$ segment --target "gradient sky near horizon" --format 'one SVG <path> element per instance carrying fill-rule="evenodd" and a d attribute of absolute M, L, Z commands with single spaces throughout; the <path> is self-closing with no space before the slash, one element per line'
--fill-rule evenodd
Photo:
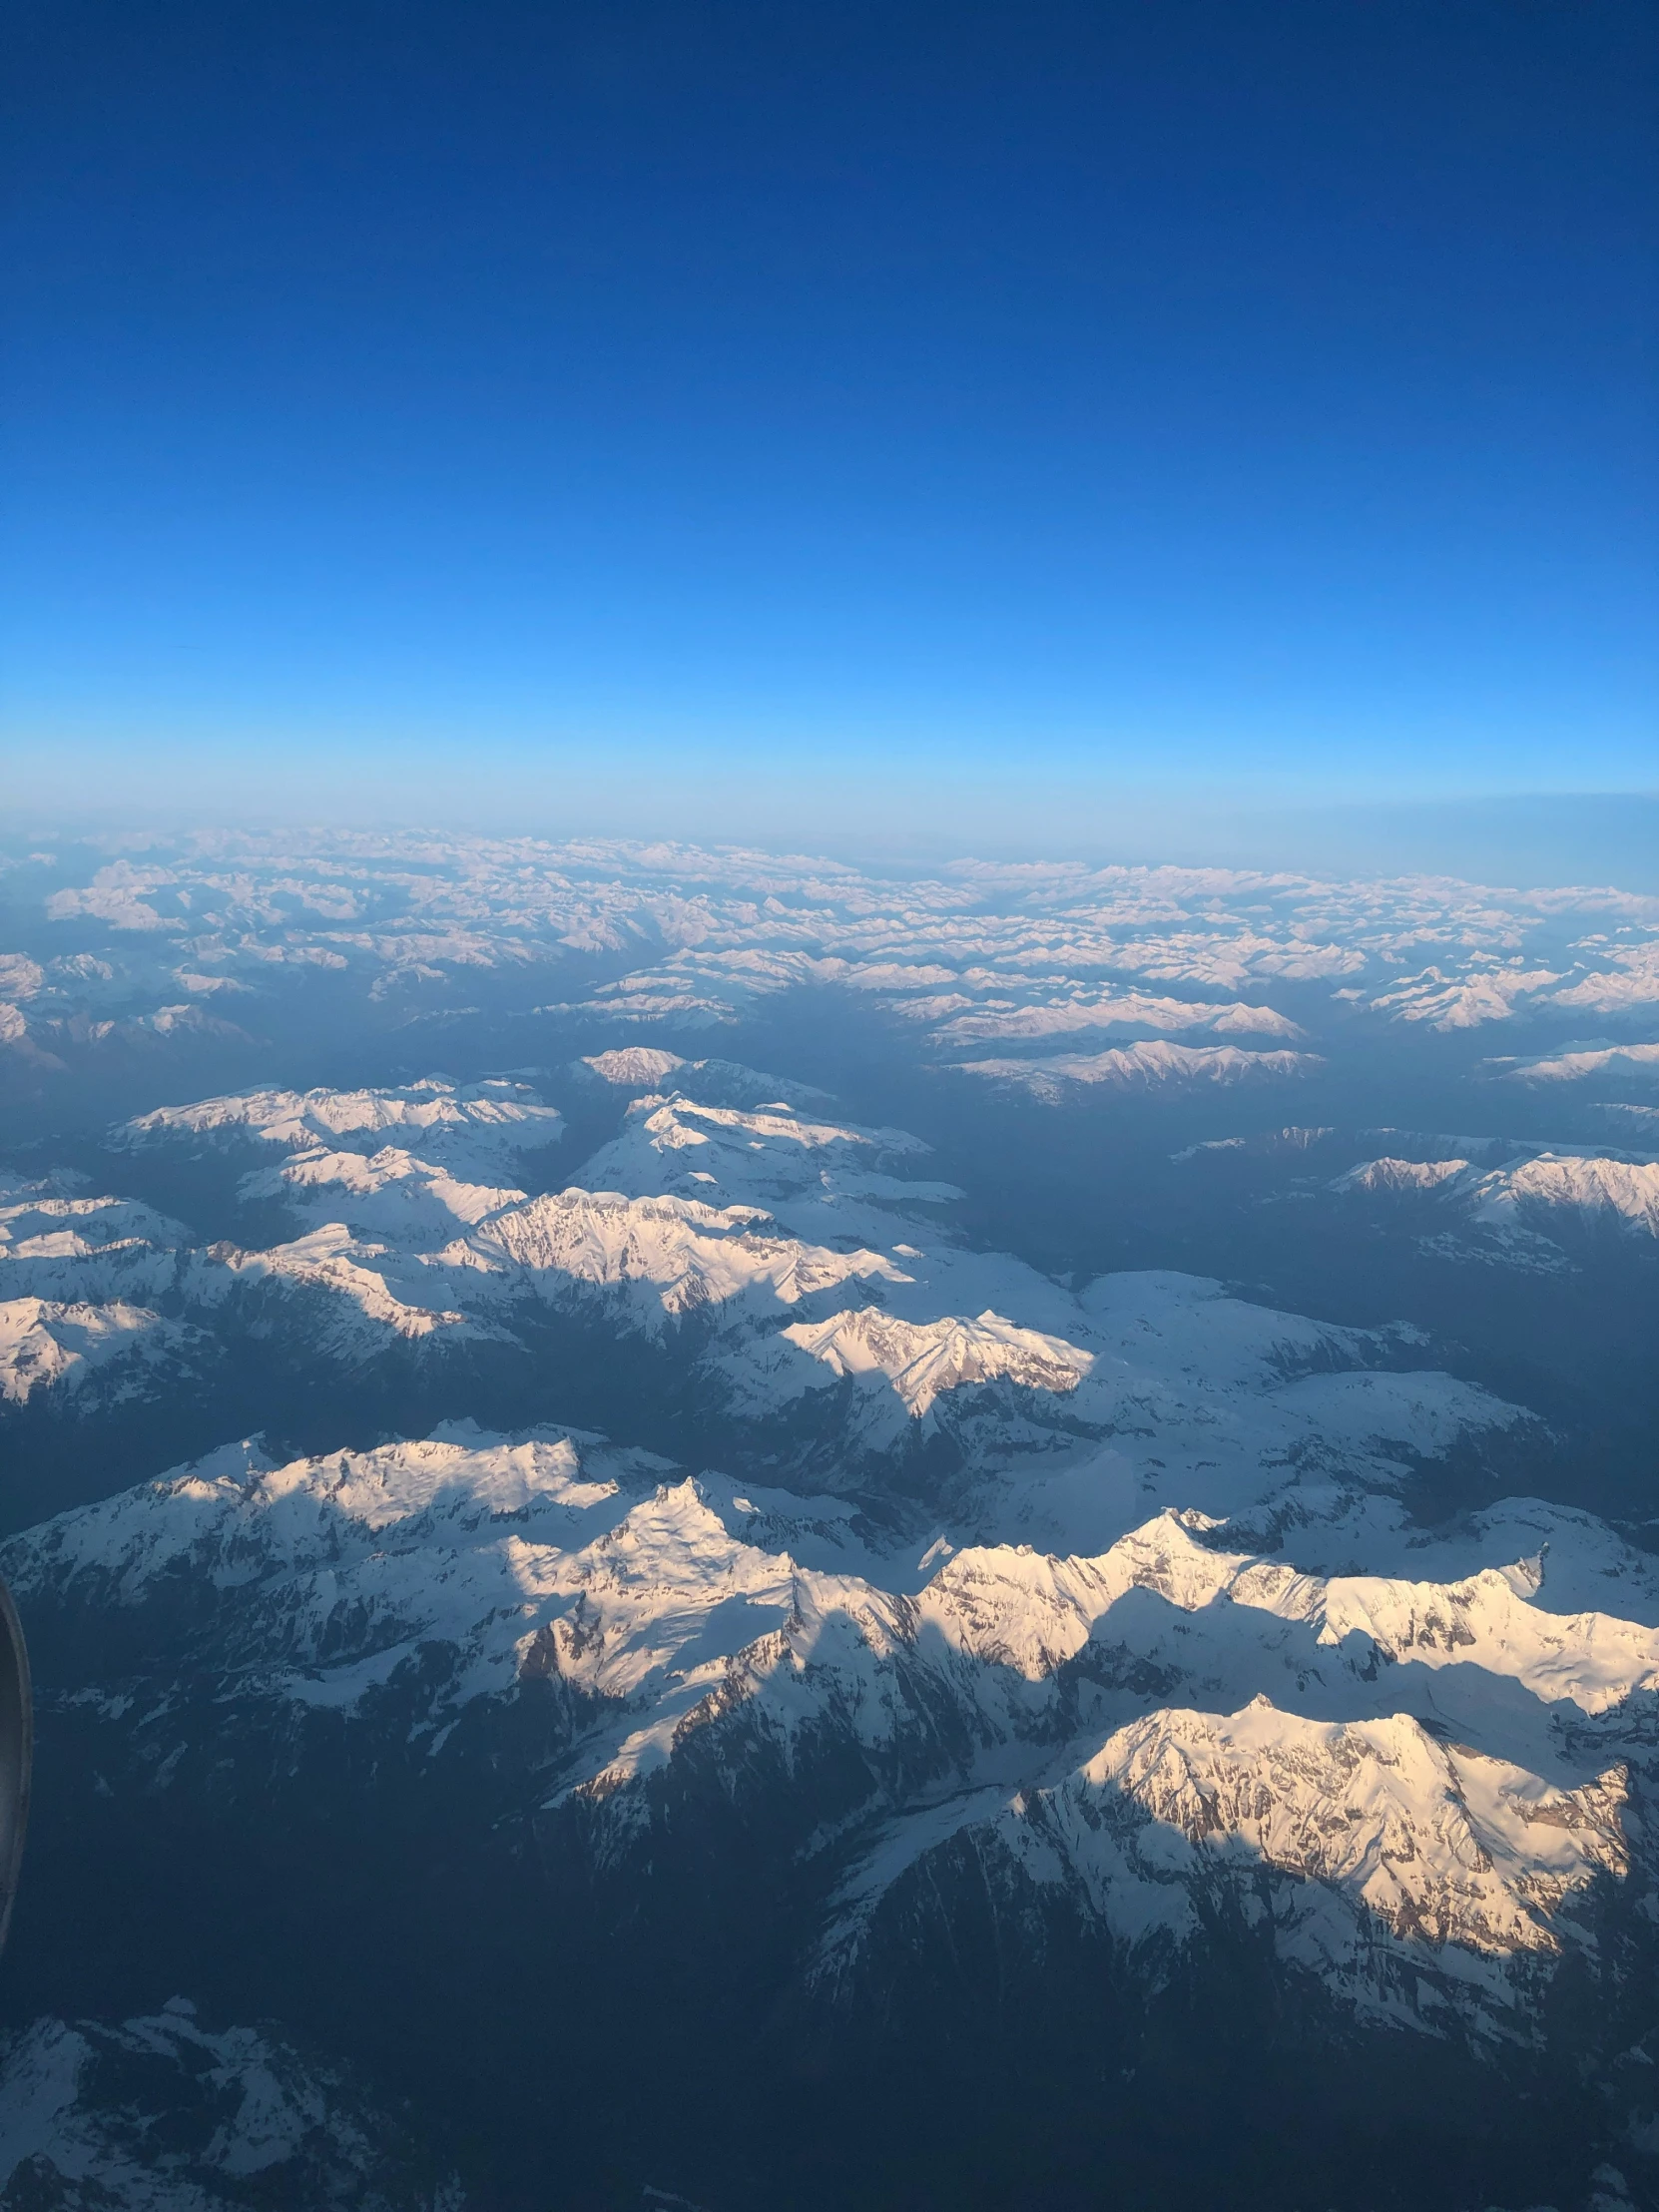
<path fill-rule="evenodd" d="M 1659 787 L 1659 18 L 1647 0 L 1022 0 L 1016 5 L 678 0 L 523 6 L 500 0 L 10 0 L 5 79 L 3 708 L 8 755 L 31 792 L 352 774 L 509 789 L 525 770 L 661 790 L 766 771 L 785 814 L 866 767 L 998 786 L 1023 775 L 1169 793 L 1208 785 L 1295 801 Z"/>

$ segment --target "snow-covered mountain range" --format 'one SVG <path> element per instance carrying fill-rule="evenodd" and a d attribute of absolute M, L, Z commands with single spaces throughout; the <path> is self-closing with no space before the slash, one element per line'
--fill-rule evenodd
<path fill-rule="evenodd" d="M 1612 890 L 1536 893 L 1172 870 L 957 867 L 903 881 L 751 853 L 443 841 L 225 841 L 15 863 L 38 912 L 0 968 L 15 1137 L 0 1165 L 0 1558 L 38 1652 L 44 1807 L 0 2081 L 0 2205 L 529 2205 L 569 2174 L 571 2204 L 769 2205 L 789 2160 L 733 2122 L 747 2068 L 822 2167 L 803 2204 L 854 2201 L 818 2081 L 949 2164 L 948 2080 L 1026 2111 L 1008 2137 L 1139 2144 L 1135 2205 L 1213 2192 L 1227 2158 L 1180 2142 L 1203 2038 L 1233 2029 L 1298 2073 L 1302 2138 L 1368 2068 L 1427 2109 L 1496 2111 L 1512 2143 L 1426 2185 L 1436 2212 L 1509 2204 L 1534 2164 L 1559 2211 L 1659 2197 L 1659 1591 L 1647 1365 L 1659 1303 L 1659 1133 L 1651 1127 L 1659 905 Z M 645 2017 L 682 2070 L 652 2112 L 625 2085 Z M 1319 2202 L 1382 2212 L 1344 2180 L 1354 2119 L 1313 2165 Z M 1293 2202 L 1283 2151 L 1258 2146 L 1260 2204 Z M 937 2179 L 897 2202 L 992 2202 Z M 1248 2098 L 1216 2130 L 1257 2143 Z M 60 1989 L 45 1931 L 77 1960 Z"/>
<path fill-rule="evenodd" d="M 2 877 L 14 902 L 41 920 L 25 948 L 0 956 L 0 1046 L 39 1066 L 100 1050 L 161 1052 L 262 1035 L 295 990 L 322 990 L 387 1022 L 539 984 L 554 1009 L 589 1008 L 609 1026 L 729 1027 L 781 993 L 836 991 L 885 1010 L 951 1061 L 988 1042 L 1052 1052 L 1053 1041 L 1097 1038 L 1127 1057 L 1081 1081 L 1231 1080 L 1261 1052 L 1298 1051 L 1260 1073 L 1293 1077 L 1304 1064 L 1305 1013 L 1321 1007 L 1386 1027 L 1441 1034 L 1558 1020 L 1572 1061 L 1510 1062 L 1532 1080 L 1651 1075 L 1652 1039 L 1613 1036 L 1582 1046 L 1586 1017 L 1651 1024 L 1659 1001 L 1659 900 L 1609 888 L 1526 891 L 1419 878 L 1358 884 L 1258 871 L 958 862 L 929 877 L 870 876 L 842 864 L 730 849 L 397 836 L 315 838 L 215 833 L 165 847 L 17 852 Z"/>
<path fill-rule="evenodd" d="M 432 1759 L 478 1703 L 558 1684 L 569 1728 L 541 1787 L 550 1816 L 574 1796 L 600 1806 L 616 1852 L 653 1830 L 652 1782 L 692 1753 L 719 1761 L 734 1799 L 788 1787 L 814 1806 L 820 1770 L 863 1781 L 819 1849 L 842 1868 L 806 1969 L 810 1982 L 847 1982 L 878 1926 L 878 1905 L 963 1832 L 980 1839 L 1016 1912 L 1021 1888 L 1054 1889 L 1161 1971 L 1168 1949 L 1201 1937 L 1203 1895 L 1229 1882 L 1266 1914 L 1276 1941 L 1357 2004 L 1432 2031 L 1449 2011 L 1487 2035 L 1535 2034 L 1524 2001 L 1564 1949 L 1595 1943 L 1584 1898 L 1597 1876 L 1625 1877 L 1645 1831 L 1629 1811 L 1632 1767 L 1651 1788 L 1659 1662 L 1659 1572 L 1587 1516 L 1536 1505 L 1485 1513 L 1453 1539 L 1424 1540 L 1383 1493 L 1345 1483 L 1300 1486 L 1295 1533 L 1269 1555 L 1202 1514 L 1164 1510 L 1091 1556 L 935 1536 L 920 1557 L 834 1498 L 748 1491 L 574 1434 L 503 1438 L 462 1432 L 275 1467 L 248 1445 L 12 1541 L 3 1560 L 17 1593 L 74 1633 L 125 1652 L 119 1673 L 78 1686 L 118 1724 L 109 1769 L 156 1777 L 194 1759 L 170 1592 L 193 1590 L 188 1662 L 246 1730 L 283 1703 L 397 1729 Z M 1392 1572 L 1325 1572 L 1357 1550 Z M 1026 1525 L 1027 1500 L 1009 1497 L 1010 1528 Z"/>
<path fill-rule="evenodd" d="M 103 1357 L 125 1392 L 168 1389 L 231 1314 L 258 1339 L 299 1334 L 307 1357 L 349 1370 L 405 1346 L 484 1342 L 533 1349 L 544 1316 L 573 1316 L 667 1346 L 713 1401 L 743 1418 L 742 1461 L 783 1467 L 804 1454 L 839 1488 L 856 1482 L 870 1453 L 905 1456 L 943 1430 L 962 1468 L 980 1473 L 1034 1461 L 1044 1472 L 1024 1503 L 1033 1533 L 1070 1545 L 1077 1511 L 1092 1540 L 1107 1491 L 1131 1514 L 1151 1502 L 1223 1512 L 1255 1499 L 1297 1465 L 1372 1475 L 1522 1417 L 1472 1386 L 1403 1366 L 1409 1337 L 1338 1329 L 1227 1300 L 1215 1282 L 1157 1273 L 1111 1277 L 1069 1292 L 1010 1255 L 970 1250 L 945 1219 L 960 1191 L 920 1174 L 927 1148 L 902 1131 L 836 1124 L 772 1103 L 752 1112 L 651 1093 L 628 1106 L 620 1133 L 588 1159 L 584 1183 L 540 1194 L 471 1182 L 391 1144 L 368 1150 L 408 1105 L 405 1094 L 312 1092 L 302 1103 L 269 1092 L 150 1114 L 114 1132 L 114 1150 L 186 1145 L 248 1129 L 286 1152 L 279 1167 L 251 1167 L 237 1186 L 244 1199 L 280 1200 L 296 1234 L 264 1250 L 195 1242 L 182 1226 L 135 1202 L 79 1195 L 63 1176 L 12 1192 L 0 1278 L 20 1325 L 6 1386 L 14 1398 L 76 1382 Z M 489 1143 L 544 1127 L 548 1112 L 517 1097 L 507 1121 L 493 1099 L 473 1100 Z M 460 1108 L 436 1080 L 413 1088 L 422 1111 Z M 436 1121 L 449 1145 L 477 1145 L 473 1122 Z"/>
<path fill-rule="evenodd" d="M 1447 1222 L 1469 1242 L 1514 1263 L 1550 1266 L 1563 1265 L 1561 1250 L 1589 1232 L 1650 1241 L 1659 1238 L 1659 1156 L 1525 1149 L 1512 1152 L 1497 1165 L 1452 1156 L 1421 1159 L 1383 1155 L 1347 1171 L 1332 1187 L 1341 1194 L 1419 1209 L 1444 1238 Z M 1484 1155 L 1507 1150 L 1501 1146 L 1478 1146 Z"/>

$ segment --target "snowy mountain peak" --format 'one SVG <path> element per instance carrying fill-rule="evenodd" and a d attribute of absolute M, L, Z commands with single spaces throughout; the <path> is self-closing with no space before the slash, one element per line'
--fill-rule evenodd
<path fill-rule="evenodd" d="M 813 1120 L 786 1109 L 750 1110 L 704 1105 L 686 1098 L 648 1096 L 632 1103 L 623 1132 L 586 1164 L 583 1177 L 594 1187 L 622 1189 L 638 1195 L 676 1195 L 779 1209 L 802 1199 L 827 1208 L 843 1199 L 926 1202 L 959 1195 L 945 1186 L 900 1184 L 880 1171 L 888 1160 L 917 1158 L 927 1151 L 920 1141 L 897 1130 L 869 1130 Z"/>
<path fill-rule="evenodd" d="M 891 1317 L 875 1307 L 837 1313 L 821 1322 L 790 1325 L 781 1335 L 837 1377 L 876 1378 L 890 1385 L 912 1417 L 923 1416 L 941 1391 L 999 1380 L 1061 1393 L 1072 1391 L 1094 1364 L 1093 1355 L 1057 1338 L 1013 1325 L 989 1310 L 972 1320 L 950 1318 L 929 1324 L 913 1324 Z"/>
<path fill-rule="evenodd" d="M 0 1396 L 17 1404 L 26 1401 L 37 1388 L 78 1384 L 97 1369 L 147 1345 L 146 1340 L 169 1332 L 157 1313 L 116 1299 L 95 1304 L 25 1298 L 0 1302 Z"/>
<path fill-rule="evenodd" d="M 191 1105 L 157 1109 L 116 1128 L 110 1140 L 119 1147 L 139 1149 L 189 1140 L 217 1144 L 256 1140 L 290 1151 L 379 1151 L 391 1132 L 409 1141 L 422 1157 L 458 1174 L 486 1172 L 519 1152 L 555 1141 L 563 1130 L 562 1116 L 523 1084 L 499 1078 L 460 1087 L 438 1076 L 400 1087 L 351 1091 L 260 1090 L 208 1099 Z"/>
<path fill-rule="evenodd" d="M 675 1196 L 629 1197 L 615 1191 L 574 1188 L 537 1198 L 494 1217 L 472 1234 L 463 1247 L 435 1256 L 441 1263 L 516 1271 L 527 1293 L 557 1302 L 579 1286 L 637 1292 L 646 1296 L 646 1317 L 681 1316 L 755 1293 L 787 1304 L 849 1279 L 906 1280 L 883 1255 L 862 1249 L 839 1253 L 773 1234 L 769 1215 L 750 1206 L 720 1207 Z"/>
<path fill-rule="evenodd" d="M 1338 1193 L 1406 1197 L 1416 1195 L 1436 1199 L 1477 1232 L 1522 1243 L 1557 1236 L 1563 1228 L 1609 1227 L 1626 1236 L 1659 1238 L 1659 1162 L 1642 1156 L 1617 1158 L 1579 1150 L 1503 1148 L 1511 1154 L 1501 1165 L 1484 1168 L 1465 1159 L 1377 1158 L 1350 1170 L 1331 1186 Z"/>
<path fill-rule="evenodd" d="M 368 1153 L 356 1150 L 298 1150 L 277 1166 L 254 1170 L 240 1181 L 239 1194 L 246 1199 L 280 1198 L 312 1220 L 341 1220 L 358 1233 L 451 1235 L 457 1223 L 472 1226 L 509 1205 L 523 1202 L 527 1194 L 519 1188 L 469 1183 L 393 1145 Z"/>
<path fill-rule="evenodd" d="M 1439 1743 L 1407 1713 L 1343 1723 L 1307 1720 L 1260 1697 L 1231 1715 L 1174 1709 L 1150 1715 L 1114 1733 L 1068 1783 L 1027 1803 L 1005 1822 L 1004 1835 L 1022 1826 L 1055 1847 L 1113 1917 L 1145 1928 L 1144 1915 L 1187 1922 L 1191 1907 L 1169 1879 L 1208 1860 L 1270 1867 L 1347 1895 L 1392 1935 L 1435 1947 L 1451 1944 L 1500 1957 L 1561 1947 L 1560 1908 L 1602 1873 L 1622 1875 L 1628 1865 L 1623 1768 L 1615 1766 L 1574 1790 L 1562 1790 L 1507 1762 Z M 1315 1907 L 1292 1920 L 1292 1946 L 1355 1979 L 1364 1956 L 1364 1924 L 1335 1925 Z"/>

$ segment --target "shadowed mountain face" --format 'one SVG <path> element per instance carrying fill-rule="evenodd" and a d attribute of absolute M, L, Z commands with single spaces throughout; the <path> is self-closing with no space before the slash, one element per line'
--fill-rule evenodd
<path fill-rule="evenodd" d="M 1 1992 L 0 2205 L 190 2206 L 877 2205 L 1619 2206 L 1659 2186 L 1659 903 L 1627 894 L 1156 870 L 955 868 L 924 882 L 761 854 L 379 840 L 39 856 L 12 866 L 1 1066 L 12 1144 L 0 1168 L 0 1561 L 31 1635 L 41 1704 L 37 1826 Z"/>

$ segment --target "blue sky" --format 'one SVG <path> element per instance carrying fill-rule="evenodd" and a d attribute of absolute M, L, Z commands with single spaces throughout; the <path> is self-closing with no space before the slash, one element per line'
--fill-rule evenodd
<path fill-rule="evenodd" d="M 422 813 L 447 800 L 553 825 L 717 828 L 727 807 L 784 834 L 866 803 L 925 813 L 946 786 L 967 837 L 1017 790 L 1036 814 L 1092 803 L 1286 805 L 1659 787 L 1659 20 L 1644 0 L 1244 0 L 1075 5 L 404 4 L 29 0 L 10 8 L 1 704 L 15 790 L 247 808 L 280 804 Z"/>

